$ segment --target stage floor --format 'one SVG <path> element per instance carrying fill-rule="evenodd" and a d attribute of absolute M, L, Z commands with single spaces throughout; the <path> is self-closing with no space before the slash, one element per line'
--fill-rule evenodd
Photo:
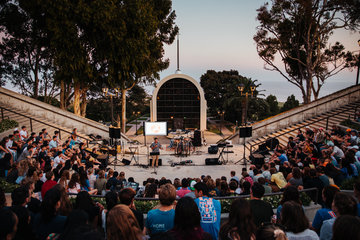
<path fill-rule="evenodd" d="M 155 175 L 153 168 L 147 167 L 151 156 L 147 155 L 151 151 L 148 147 L 154 138 L 148 136 L 146 146 L 144 146 L 144 136 L 138 136 L 134 138 L 141 143 L 137 145 L 133 144 L 128 144 L 125 148 L 126 154 L 118 154 L 118 159 L 117 164 L 111 164 L 107 167 L 115 168 L 116 171 L 124 171 L 126 178 L 130 177 L 134 177 L 135 181 L 141 183 L 149 177 L 159 178 L 164 177 L 173 181 L 176 178 L 181 179 L 185 177 L 190 177 L 194 178 L 199 177 L 202 175 L 209 175 L 213 178 L 219 178 L 223 175 L 230 179 L 230 171 L 235 170 L 239 176 L 244 166 L 243 162 L 237 162 L 243 158 L 243 145 L 232 142 L 232 147 L 224 150 L 233 151 L 233 153 L 224 153 L 220 160 L 224 163 L 221 165 L 205 165 L 205 158 L 218 158 L 222 148 L 220 148 L 217 154 L 208 154 L 208 148 L 211 144 L 215 144 L 221 137 L 217 135 L 214 136 L 206 136 L 207 146 L 196 147 L 196 151 L 188 156 L 176 156 L 174 150 L 168 148 L 170 141 L 167 137 L 159 137 L 159 141 L 162 145 L 163 149 L 159 151 L 161 152 L 159 157 L 162 161 L 162 166 L 157 167 Z M 135 159 L 131 157 L 129 147 L 138 147 L 138 154 L 134 155 Z M 130 165 L 124 165 L 121 161 L 122 159 L 131 160 Z M 176 165 L 191 159 L 192 163 L 187 165 Z M 248 162 L 247 167 L 251 164 Z"/>

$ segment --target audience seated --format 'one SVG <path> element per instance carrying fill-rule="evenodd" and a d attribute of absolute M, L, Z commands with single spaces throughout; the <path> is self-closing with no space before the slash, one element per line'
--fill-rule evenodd
<path fill-rule="evenodd" d="M 110 240 L 126 239 L 131 240 L 139 240 L 143 239 L 143 234 L 139 226 L 138 222 L 133 213 L 127 205 L 119 204 L 112 208 L 109 212 L 107 218 L 107 239 Z"/>
<path fill-rule="evenodd" d="M 254 224 L 251 210 L 250 203 L 246 200 L 241 198 L 233 201 L 230 208 L 229 219 L 222 225 L 220 230 L 219 237 L 221 240 L 242 239 L 248 240 L 255 239 L 256 225 Z"/>
<path fill-rule="evenodd" d="M 175 211 L 174 226 L 170 231 L 173 238 L 177 240 L 190 240 L 188 239 L 197 240 L 211 240 L 212 236 L 208 233 L 203 230 L 200 225 L 201 218 L 199 210 L 194 200 L 190 197 L 183 197 L 177 202 Z"/>
<path fill-rule="evenodd" d="M 174 208 L 174 202 L 176 198 L 176 190 L 174 186 L 168 183 L 161 186 L 159 192 L 159 196 L 160 204 L 154 209 L 149 211 L 147 216 L 146 223 L 144 230 L 144 233 L 148 233 L 151 236 L 163 232 L 167 231 L 173 228 L 174 224 L 175 211 Z"/>
<path fill-rule="evenodd" d="M 281 224 L 284 206 L 294 201 L 301 206 L 299 189 L 318 188 L 318 199 L 315 192 L 306 192 L 312 200 L 321 204 L 323 208 L 318 210 L 312 223 L 312 228 L 316 231 L 322 233 L 322 239 L 329 239 L 327 233 L 336 220 L 335 216 L 336 210 L 342 216 L 341 211 L 337 208 L 331 209 L 332 200 L 344 180 L 359 175 L 360 165 L 359 137 L 357 132 L 352 130 L 344 131 L 335 126 L 330 132 L 323 129 L 300 129 L 297 138 L 290 137 L 286 146 L 276 146 L 273 155 L 266 159 L 264 164 L 251 165 L 250 169 L 243 169 L 238 178 L 235 171 L 231 171 L 229 176 L 215 179 L 208 175 L 195 178 L 174 179 L 174 184 L 168 179 L 163 178 L 159 179 L 149 178 L 141 185 L 131 176 L 126 181 L 125 172 L 117 172 L 112 169 L 107 169 L 95 159 L 93 155 L 85 150 L 85 144 L 80 141 L 75 128 L 71 137 L 62 141 L 57 130 L 52 137 L 45 128 L 39 133 L 28 134 L 24 125 L 21 132 L 17 130 L 0 142 L 0 176 L 12 183 L 17 183 L 22 186 L 13 192 L 13 202 L 11 208 L 18 229 L 17 234 L 4 230 L 7 235 L 14 234 L 15 239 L 32 238 L 32 231 L 38 239 L 46 239 L 51 233 L 53 238 L 65 239 L 71 231 L 72 236 L 86 236 L 86 234 L 103 237 L 102 232 L 108 235 L 106 222 L 109 214 L 120 202 L 128 207 L 137 221 L 140 234 L 135 230 L 136 238 L 144 238 L 142 230 L 149 234 L 152 239 L 164 237 L 168 239 L 207 239 L 209 233 L 213 239 L 219 238 L 221 211 L 220 202 L 213 197 L 245 196 L 250 195 L 250 212 L 259 231 L 255 234 L 252 224 L 247 224 L 248 228 L 244 229 L 238 223 L 246 220 L 247 212 L 240 218 L 228 223 L 227 227 L 232 226 L 228 236 L 223 235 L 225 226 L 220 235 L 221 239 L 230 237 L 247 236 L 241 239 L 253 239 L 257 236 L 267 236 L 266 233 L 273 232 L 275 237 L 270 239 L 285 239 L 281 229 L 267 224 L 271 221 L 272 210 L 269 204 L 261 200 L 264 193 L 283 191 L 283 196 L 277 211 L 277 221 Z M 135 209 L 134 197 L 160 198 L 160 204 L 148 213 L 148 219 L 144 227 L 143 214 Z M 289 239 L 296 239 L 303 234 L 313 234 L 304 223 L 306 219 L 298 219 L 300 227 L 292 230 L 286 229 Z M 73 226 L 65 225 L 66 216 L 72 216 L 73 212 L 79 212 L 79 225 L 77 229 Z M 92 194 L 105 195 L 107 210 L 102 205 L 93 201 Z M 354 185 L 354 196 L 360 200 L 360 185 L 357 181 Z M 76 194 L 75 205 L 71 203 L 68 193 Z M 79 210 L 87 213 L 85 223 L 81 218 Z M 6 200 L 2 201 L 0 192 L 0 208 L 4 208 Z M 346 221 L 341 217 L 338 222 Z M 174 207 L 178 198 L 178 207 Z M 360 216 L 360 206 L 357 214 Z M 185 221 L 190 218 L 195 221 Z M 9 224 L 14 227 L 14 221 Z M 196 217 L 199 212 L 200 220 Z M 179 219 L 175 216 L 177 211 Z"/>
<path fill-rule="evenodd" d="M 313 231 L 309 229 L 309 221 L 305 215 L 303 208 L 298 202 L 294 201 L 288 201 L 284 203 L 281 213 L 281 218 L 280 223 L 285 227 L 286 231 L 287 238 L 290 240 L 301 240 L 299 239 L 315 240 L 319 239 L 318 235 Z"/>

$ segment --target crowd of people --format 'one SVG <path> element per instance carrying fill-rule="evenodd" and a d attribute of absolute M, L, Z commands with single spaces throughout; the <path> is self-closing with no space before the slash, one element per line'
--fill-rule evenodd
<path fill-rule="evenodd" d="M 137 183 L 133 177 L 126 178 L 125 173 L 115 171 L 96 159 L 97 149 L 88 150 L 78 137 L 75 128 L 69 138 L 62 142 L 57 131 L 51 137 L 44 128 L 39 134 L 34 133 L 28 134 L 24 125 L 19 132 L 16 128 L 13 134 L 3 139 L 0 144 L 0 176 L 10 183 L 16 183 L 20 186 L 11 193 L 12 202 L 10 207 L 6 207 L 4 192 L 0 193 L 0 234 L 3 239 L 76 239 L 85 237 L 100 239 L 268 239 L 359 239 L 360 233 L 354 224 L 359 222 L 360 208 L 355 198 L 340 192 L 339 188 L 344 180 L 358 176 L 360 169 L 359 137 L 357 132 L 351 129 L 344 131 L 335 125 L 331 131 L 307 128 L 299 131 L 296 137 L 290 137 L 286 147 L 278 145 L 264 163 L 251 165 L 249 169 L 243 169 L 239 176 L 232 170 L 229 177 L 214 178 L 204 175 L 198 178 L 169 179 L 163 178 L 159 179 L 149 178 L 142 183 Z M 299 190 L 317 187 L 319 194 L 308 193 L 313 201 L 322 205 L 313 219 L 307 219 L 300 198 Z M 156 198 L 160 201 L 158 205 L 147 213 L 145 221 L 142 213 L 135 209 L 134 198 Z M 236 198 L 231 205 L 228 219 L 221 224 L 221 205 L 217 197 L 249 196 L 250 200 Z M 270 204 L 261 199 L 265 193 L 284 192 L 279 206 L 275 212 Z M 94 201 L 91 195 L 104 195 L 106 202 L 106 207 Z M 360 183 L 355 183 L 354 188 L 355 197 L 360 200 Z"/>

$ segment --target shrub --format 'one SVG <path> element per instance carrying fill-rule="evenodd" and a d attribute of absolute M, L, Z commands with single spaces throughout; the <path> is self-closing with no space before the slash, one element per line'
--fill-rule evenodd
<path fill-rule="evenodd" d="M 356 181 L 360 181 L 360 177 L 352 177 L 352 178 L 344 180 L 341 185 L 340 188 L 343 190 L 353 190 L 353 186 Z"/>
<path fill-rule="evenodd" d="M 14 128 L 18 126 L 18 122 L 14 121 L 16 120 L 5 119 L 0 122 L 0 133 L 10 129 Z"/>
<path fill-rule="evenodd" d="M 5 193 L 9 193 L 14 192 L 12 191 L 18 187 L 20 186 L 18 184 L 14 184 L 6 182 L 6 180 L 2 178 L 0 178 L 0 187 L 3 189 Z"/>

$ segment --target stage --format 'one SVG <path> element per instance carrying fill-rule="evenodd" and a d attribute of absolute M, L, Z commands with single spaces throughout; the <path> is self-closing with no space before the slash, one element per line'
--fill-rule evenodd
<path fill-rule="evenodd" d="M 244 165 L 241 162 L 236 164 L 243 156 L 243 146 L 237 143 L 231 142 L 232 147 L 223 149 L 234 153 L 223 153 L 220 159 L 221 165 L 205 165 L 205 159 L 210 158 L 218 158 L 223 147 L 220 147 L 218 152 L 215 154 L 208 154 L 208 147 L 215 144 L 222 139 L 220 136 L 207 132 L 205 136 L 207 144 L 206 146 L 195 147 L 188 156 L 182 155 L 176 155 L 174 149 L 169 149 L 170 140 L 166 136 L 158 137 L 159 141 L 163 148 L 160 152 L 160 158 L 162 161 L 162 166 L 157 167 L 155 175 L 153 168 L 148 167 L 149 159 L 151 159 L 149 145 L 153 142 L 153 137 L 147 137 L 146 142 L 146 146 L 144 146 L 144 136 L 131 136 L 131 139 L 139 141 L 139 144 L 127 144 L 125 147 L 125 153 L 118 154 L 118 159 L 115 165 L 112 157 L 110 160 L 110 165 L 107 167 L 115 168 L 116 171 L 124 171 L 127 179 L 129 177 L 134 177 L 135 181 L 140 183 L 150 177 L 159 179 L 163 177 L 173 180 L 176 178 L 182 179 L 184 177 L 199 177 L 202 175 L 209 175 L 213 178 L 218 178 L 222 176 L 230 177 L 230 171 L 235 170 L 239 176 Z M 130 160 L 130 165 L 125 165 L 122 163 L 122 159 Z M 136 154 L 131 154 L 130 147 L 132 151 L 136 151 Z M 248 167 L 251 165 L 248 161 Z M 183 165 L 180 163 L 186 163 Z"/>

